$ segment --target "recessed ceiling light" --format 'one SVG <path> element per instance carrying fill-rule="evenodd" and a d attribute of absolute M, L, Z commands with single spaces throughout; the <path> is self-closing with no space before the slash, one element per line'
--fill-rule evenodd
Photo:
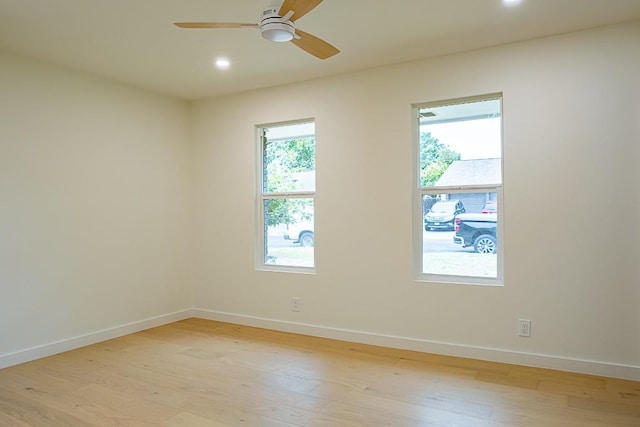
<path fill-rule="evenodd" d="M 228 58 L 217 58 L 215 62 L 216 69 L 217 68 L 223 70 L 229 69 L 231 64 Z"/>
<path fill-rule="evenodd" d="M 520 3 L 521 3 L 522 0 L 502 0 L 504 5 L 507 6 L 514 6 Z"/>

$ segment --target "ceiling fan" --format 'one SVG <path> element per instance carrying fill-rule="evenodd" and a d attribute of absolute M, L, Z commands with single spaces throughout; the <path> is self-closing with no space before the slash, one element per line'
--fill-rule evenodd
<path fill-rule="evenodd" d="M 272 7 L 263 11 L 260 23 L 202 22 L 175 22 L 174 24 L 180 28 L 193 29 L 226 28 L 258 28 L 265 39 L 276 42 L 285 42 L 290 41 L 295 45 L 310 54 L 320 59 L 326 59 L 338 54 L 339 50 L 327 42 L 300 30 L 295 27 L 295 21 L 308 13 L 320 4 L 323 0 L 284 0 L 280 8 Z"/>

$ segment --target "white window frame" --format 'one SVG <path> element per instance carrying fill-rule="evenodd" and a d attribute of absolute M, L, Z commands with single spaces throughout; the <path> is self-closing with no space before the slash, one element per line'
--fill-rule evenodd
<path fill-rule="evenodd" d="M 264 221 L 265 214 L 264 205 L 266 200 L 300 198 L 307 198 L 312 200 L 314 209 L 314 241 L 316 232 L 315 221 L 316 199 L 316 191 L 274 192 L 264 192 L 264 146 L 265 142 L 263 134 L 263 129 L 308 123 L 313 123 L 315 129 L 315 119 L 310 118 L 299 120 L 256 125 L 257 158 L 257 182 L 256 186 L 257 200 L 257 223 L 256 227 L 257 231 L 257 241 L 255 257 L 256 267 L 257 270 L 297 273 L 310 274 L 315 274 L 316 268 L 315 245 L 314 246 L 314 254 L 313 267 L 291 266 L 265 263 L 267 236 L 267 227 Z M 314 129 L 314 146 L 316 133 Z"/>
<path fill-rule="evenodd" d="M 443 100 L 412 105 L 412 128 L 414 152 L 412 181 L 413 193 L 413 227 L 414 277 L 419 282 L 471 285 L 504 286 L 504 256 L 505 252 L 504 237 L 504 217 L 503 196 L 504 174 L 504 124 L 503 93 L 492 93 L 484 95 Z M 420 183 L 420 110 L 426 108 L 490 100 L 500 99 L 500 114 L 501 118 L 500 135 L 501 142 L 500 153 L 500 163 L 501 183 L 492 185 L 447 187 L 447 186 L 422 187 Z M 496 237 L 498 248 L 496 278 L 473 276 L 434 274 L 424 273 L 423 258 L 423 233 L 424 229 L 423 200 L 423 195 L 472 192 L 495 192 L 497 199 L 497 214 Z"/>

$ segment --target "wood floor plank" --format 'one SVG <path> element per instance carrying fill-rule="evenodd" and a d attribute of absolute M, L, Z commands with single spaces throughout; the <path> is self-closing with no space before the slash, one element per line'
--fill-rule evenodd
<path fill-rule="evenodd" d="M 479 371 L 475 377 L 476 380 L 481 381 L 488 382 L 522 388 L 534 390 L 538 389 L 539 384 L 539 380 L 534 377 L 527 377 L 517 376 L 502 373 L 498 373 L 491 371 Z"/>
<path fill-rule="evenodd" d="M 0 370 L 0 426 L 80 426 L 156 426 L 173 427 L 272 426 L 277 427 L 308 426 L 480 426 L 503 427 L 574 426 L 589 427 L 640 426 L 640 382 L 630 381 L 372 346 L 280 332 L 200 319 L 188 319 L 24 364 Z"/>
<path fill-rule="evenodd" d="M 162 427 L 232 427 L 232 425 L 220 423 L 210 419 L 186 412 L 181 412 L 183 413 L 178 414 L 170 419 L 162 423 Z"/>
<path fill-rule="evenodd" d="M 569 396 L 568 405 L 572 408 L 586 409 L 591 411 L 595 411 L 619 415 L 623 415 L 637 418 L 638 425 L 640 425 L 640 406 L 635 404 L 612 402 L 602 400 L 579 397 L 573 396 Z"/>
<path fill-rule="evenodd" d="M 8 414 L 0 412 L 0 425 L 7 427 L 31 427 L 31 425 L 26 423 L 26 422 L 19 419 L 13 417 Z"/>
<path fill-rule="evenodd" d="M 35 427 L 65 426 L 76 427 L 89 427 L 96 426 L 99 424 L 93 424 L 82 420 L 73 415 L 68 411 L 54 408 L 44 403 L 38 398 L 27 398 L 16 394 L 0 386 L 0 413 L 9 418 L 14 418 L 30 426 Z"/>

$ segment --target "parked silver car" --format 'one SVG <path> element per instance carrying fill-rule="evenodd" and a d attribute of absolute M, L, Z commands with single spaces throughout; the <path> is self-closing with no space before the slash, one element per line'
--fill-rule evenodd
<path fill-rule="evenodd" d="M 435 230 L 454 230 L 454 220 L 456 216 L 461 213 L 465 213 L 465 209 L 463 203 L 459 200 L 449 200 L 447 201 L 442 201 L 436 202 L 424 216 L 424 227 L 426 231 Z"/>

